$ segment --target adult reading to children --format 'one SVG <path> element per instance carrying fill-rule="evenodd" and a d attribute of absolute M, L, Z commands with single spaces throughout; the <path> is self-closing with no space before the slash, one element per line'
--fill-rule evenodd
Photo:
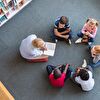
<path fill-rule="evenodd" d="M 22 41 L 20 47 L 20 53 L 22 57 L 28 60 L 32 60 L 35 61 L 33 60 L 40 61 L 47 61 L 48 60 L 48 56 L 44 55 L 43 54 L 44 50 L 47 50 L 47 48 L 46 48 L 44 40 L 40 38 L 36 38 L 38 37 L 34 34 L 30 35 L 24 39 Z"/>

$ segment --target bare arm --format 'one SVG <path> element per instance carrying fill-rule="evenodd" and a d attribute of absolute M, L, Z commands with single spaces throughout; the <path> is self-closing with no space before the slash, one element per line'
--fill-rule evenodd
<path fill-rule="evenodd" d="M 86 28 L 86 22 L 81 31 L 84 35 L 87 29 Z"/>
<path fill-rule="evenodd" d="M 63 73 L 67 74 L 66 73 L 69 66 L 69 64 L 67 64 Z"/>
<path fill-rule="evenodd" d="M 68 28 L 63 32 L 61 32 L 61 34 L 65 34 L 70 32 L 71 30 L 72 29 Z"/>
<path fill-rule="evenodd" d="M 58 33 L 57 29 L 54 29 L 54 32 L 56 36 L 66 39 L 68 38 L 68 35 L 62 35 L 59 31 Z"/>

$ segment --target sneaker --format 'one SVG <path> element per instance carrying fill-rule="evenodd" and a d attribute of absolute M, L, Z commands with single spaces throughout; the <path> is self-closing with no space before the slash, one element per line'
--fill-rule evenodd
<path fill-rule="evenodd" d="M 83 68 L 87 67 L 87 63 L 85 58 L 82 65 L 82 69 Z"/>
<path fill-rule="evenodd" d="M 72 40 L 68 39 L 69 44 L 71 45 L 71 41 Z"/>
<path fill-rule="evenodd" d="M 82 39 L 83 38 L 80 38 L 76 40 L 75 43 L 81 43 Z"/>
<path fill-rule="evenodd" d="M 88 42 L 88 46 L 89 44 L 91 47 L 92 43 L 93 42 Z"/>
<path fill-rule="evenodd" d="M 59 40 L 55 39 L 55 43 L 59 42 L 57 41 Z"/>

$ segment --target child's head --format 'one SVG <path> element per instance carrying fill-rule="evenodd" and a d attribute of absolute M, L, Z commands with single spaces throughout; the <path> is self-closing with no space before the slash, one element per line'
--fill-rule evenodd
<path fill-rule="evenodd" d="M 62 28 L 66 25 L 65 24 L 69 23 L 68 22 L 68 18 L 64 16 L 63 15 L 60 19 L 59 23 L 59 27 Z"/>
<path fill-rule="evenodd" d="M 55 68 L 54 71 L 54 78 L 57 79 L 61 77 L 61 71 L 57 68 Z"/>
<path fill-rule="evenodd" d="M 91 27 L 92 27 L 92 28 L 96 26 L 97 28 L 98 26 L 98 21 L 92 18 L 88 18 L 90 19 L 87 19 L 86 23 Z"/>
<path fill-rule="evenodd" d="M 93 56 L 98 55 L 100 54 L 100 45 L 95 45 L 91 50 L 92 55 L 95 55 Z"/>
<path fill-rule="evenodd" d="M 81 79 L 85 81 L 89 79 L 89 74 L 87 70 L 85 69 L 80 69 L 78 76 L 80 76 Z"/>
<path fill-rule="evenodd" d="M 39 49 L 45 48 L 45 43 L 42 39 L 38 38 L 37 38 L 32 41 L 32 45 L 37 48 L 41 48 Z"/>

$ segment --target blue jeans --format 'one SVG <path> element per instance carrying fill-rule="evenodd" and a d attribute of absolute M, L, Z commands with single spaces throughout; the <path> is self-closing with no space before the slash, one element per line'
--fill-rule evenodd
<path fill-rule="evenodd" d="M 83 37 L 83 33 L 81 32 L 80 31 L 77 35 L 77 36 L 82 38 Z M 94 39 L 90 37 L 88 40 L 88 42 L 94 42 Z"/>
<path fill-rule="evenodd" d="M 56 66 L 51 65 L 47 65 L 46 69 L 49 76 L 51 74 L 52 72 L 56 67 Z"/>
<path fill-rule="evenodd" d="M 97 63 L 93 63 L 93 62 L 89 64 L 92 68 L 95 68 L 100 66 L 100 59 Z"/>

